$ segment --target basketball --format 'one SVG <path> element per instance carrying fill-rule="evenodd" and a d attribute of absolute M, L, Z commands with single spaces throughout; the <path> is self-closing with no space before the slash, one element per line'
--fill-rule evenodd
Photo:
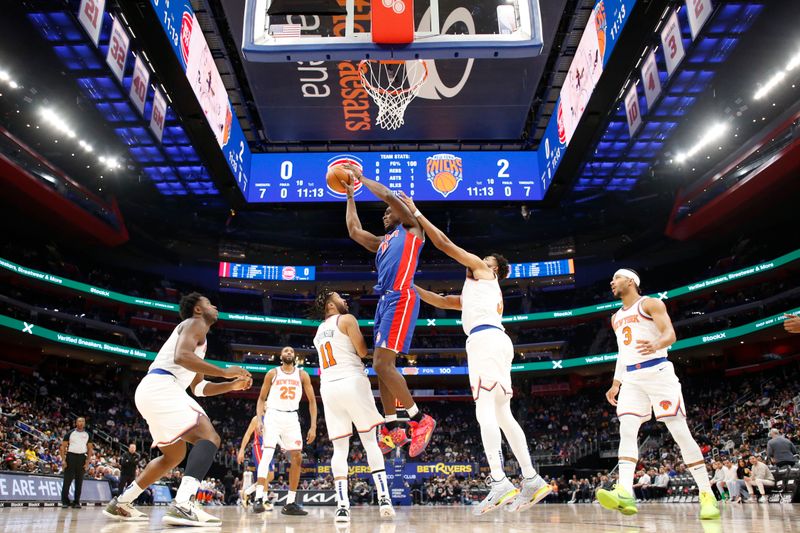
<path fill-rule="evenodd" d="M 350 184 L 352 180 L 352 175 L 350 171 L 340 166 L 334 166 L 328 170 L 326 177 L 328 187 L 338 193 L 345 193 L 346 191 L 344 183 Z"/>
<path fill-rule="evenodd" d="M 433 181 L 433 186 L 437 191 L 444 192 L 450 192 L 454 190 L 457 184 L 457 179 L 452 173 L 448 172 L 441 172 L 437 174 Z"/>

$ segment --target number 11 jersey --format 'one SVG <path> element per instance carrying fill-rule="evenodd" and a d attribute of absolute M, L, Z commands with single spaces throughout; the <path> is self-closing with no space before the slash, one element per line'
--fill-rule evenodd
<path fill-rule="evenodd" d="M 314 338 L 314 344 L 319 356 L 320 376 L 321 383 L 325 383 L 359 375 L 365 375 L 365 368 L 350 338 L 339 329 L 338 322 L 341 315 L 333 315 L 321 323 Z"/>

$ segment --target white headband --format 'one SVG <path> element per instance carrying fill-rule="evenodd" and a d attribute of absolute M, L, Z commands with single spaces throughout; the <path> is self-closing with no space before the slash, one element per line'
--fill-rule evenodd
<path fill-rule="evenodd" d="M 633 280 L 636 286 L 639 287 L 640 285 L 640 279 L 638 275 L 634 272 L 628 269 L 620 269 L 615 272 L 614 277 L 618 275 L 626 277 Z"/>

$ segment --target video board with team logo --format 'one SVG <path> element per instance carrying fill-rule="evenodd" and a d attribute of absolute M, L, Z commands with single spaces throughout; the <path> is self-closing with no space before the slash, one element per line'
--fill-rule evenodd
<path fill-rule="evenodd" d="M 253 280 L 276 281 L 311 281 L 315 280 L 316 272 L 316 267 L 312 266 L 276 265 L 244 264 L 242 263 L 219 262 L 219 278 L 227 278 Z"/>
<path fill-rule="evenodd" d="M 328 186 L 325 177 L 328 171 L 335 166 L 349 164 L 360 168 L 364 175 L 377 181 L 396 191 L 402 191 L 420 201 L 494 201 L 541 200 L 546 192 L 539 178 L 536 153 L 531 151 L 507 152 L 454 152 L 396 152 L 255 154 L 252 159 L 251 180 L 247 192 L 248 201 L 256 203 L 287 202 L 331 202 L 344 200 L 345 194 Z M 358 201 L 379 201 L 358 181 L 354 189 Z"/>

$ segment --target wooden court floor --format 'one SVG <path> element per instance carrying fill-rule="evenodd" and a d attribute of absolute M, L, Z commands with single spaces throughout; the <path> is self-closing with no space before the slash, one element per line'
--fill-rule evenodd
<path fill-rule="evenodd" d="M 671 504 L 655 503 L 640 505 L 639 515 L 626 517 L 603 510 L 596 504 L 549 504 L 537 506 L 521 514 L 499 512 L 473 518 L 468 507 L 420 507 L 400 508 L 394 521 L 380 521 L 375 507 L 353 507 L 350 526 L 333 525 L 333 507 L 308 507 L 309 515 L 305 517 L 289 517 L 281 515 L 278 510 L 260 515 L 253 515 L 238 507 L 213 507 L 205 509 L 222 518 L 223 526 L 211 528 L 166 528 L 202 532 L 327 533 L 416 533 L 439 532 L 445 533 L 498 532 L 589 533 L 602 532 L 631 533 L 654 532 L 683 533 L 772 533 L 800 531 L 800 504 L 775 504 L 725 505 L 721 521 L 701 522 L 697 517 L 698 506 L 692 504 Z M 151 516 L 149 522 L 125 523 L 111 521 L 101 514 L 101 507 L 86 507 L 80 510 L 53 508 L 0 508 L 0 531 L 7 533 L 51 532 L 56 533 L 143 533 L 165 529 L 159 521 L 166 507 L 141 508 Z"/>

